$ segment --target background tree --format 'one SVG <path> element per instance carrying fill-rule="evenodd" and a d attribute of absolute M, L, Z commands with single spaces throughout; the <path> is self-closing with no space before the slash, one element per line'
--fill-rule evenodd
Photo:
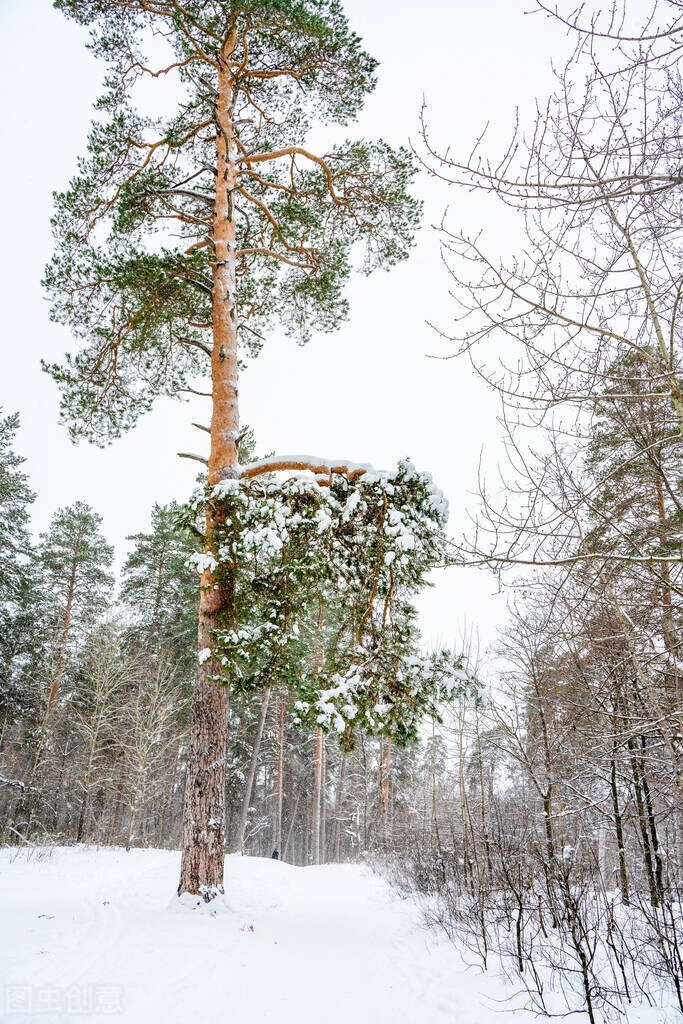
<path fill-rule="evenodd" d="M 187 564 L 197 545 L 186 528 L 181 507 L 173 503 L 165 507 L 157 504 L 152 508 L 150 532 L 136 534 L 127 539 L 134 544 L 122 569 L 120 597 L 131 618 L 131 638 L 150 654 L 164 648 L 172 659 L 179 674 L 188 679 L 192 678 L 196 664 L 193 643 L 195 633 L 198 595 L 194 574 Z"/>
<path fill-rule="evenodd" d="M 38 553 L 43 593 L 50 609 L 48 625 L 49 637 L 49 685 L 47 695 L 47 715 L 51 712 L 59 696 L 64 679 L 83 643 L 84 634 L 101 616 L 107 607 L 113 585 L 111 570 L 113 550 L 99 531 L 102 518 L 82 501 L 55 512 L 49 530 L 42 534 Z"/>
<path fill-rule="evenodd" d="M 35 702 L 29 684 L 39 653 L 38 622 L 37 579 L 34 548 L 29 529 L 30 507 L 35 497 L 21 468 L 24 460 L 12 450 L 19 423 L 18 414 L 0 417 L 0 718 L 7 721 L 19 713 L 26 713 Z"/>
<path fill-rule="evenodd" d="M 30 830 L 41 788 L 40 775 L 55 769 L 55 760 L 61 764 L 58 770 L 62 782 L 67 772 L 67 757 L 70 746 L 69 734 L 60 731 L 61 721 L 55 721 L 54 713 L 60 699 L 73 697 L 80 659 L 90 635 L 108 608 L 114 580 L 110 573 L 114 551 L 99 531 L 101 517 L 82 501 L 56 511 L 47 531 L 41 534 L 37 550 L 36 587 L 34 595 L 40 603 L 42 643 L 40 673 L 44 691 L 36 696 L 40 712 L 37 723 L 37 735 L 23 793 L 15 812 L 15 821 L 22 830 Z M 56 802 L 44 809 L 46 817 L 42 825 L 56 824 Z"/>
<path fill-rule="evenodd" d="M 14 755 L 40 716 L 39 678 L 43 649 L 41 613 L 35 550 L 29 530 L 30 507 L 35 497 L 21 468 L 24 460 L 14 452 L 13 445 L 19 422 L 18 415 L 0 416 L 0 800 L 8 820 L 11 816 L 10 808 L 25 800 L 26 790 L 22 759 Z"/>

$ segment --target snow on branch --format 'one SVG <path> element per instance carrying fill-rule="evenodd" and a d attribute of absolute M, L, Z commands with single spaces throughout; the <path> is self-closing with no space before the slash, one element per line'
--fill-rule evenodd
<path fill-rule="evenodd" d="M 8 778 L 1 774 L 0 775 L 0 785 L 5 785 L 7 786 L 20 788 L 22 790 L 26 789 L 24 782 L 16 779 L 12 779 Z"/>
<path fill-rule="evenodd" d="M 346 476 L 349 481 L 354 481 L 367 474 L 372 474 L 376 472 L 371 465 L 338 459 L 325 459 L 307 455 L 295 456 L 274 456 L 254 462 L 243 467 L 240 474 L 241 479 L 251 479 L 267 473 L 283 471 L 293 471 L 298 472 L 309 471 L 317 477 L 339 474 Z"/>

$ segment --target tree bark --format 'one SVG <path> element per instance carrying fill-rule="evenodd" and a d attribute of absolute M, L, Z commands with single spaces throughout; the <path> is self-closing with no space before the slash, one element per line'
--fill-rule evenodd
<path fill-rule="evenodd" d="M 619 805 L 619 800 L 617 784 L 616 756 L 617 752 L 616 738 L 613 742 L 610 775 L 610 787 L 612 800 L 614 821 L 617 843 L 619 872 L 620 888 L 622 900 L 625 904 L 629 904 L 629 888 L 625 846 L 622 817 Z"/>
<path fill-rule="evenodd" d="M 379 782 L 381 811 L 382 833 L 383 842 L 386 844 L 388 837 L 391 766 L 392 748 L 390 736 L 380 737 L 379 770 Z"/>
<path fill-rule="evenodd" d="M 630 736 L 627 742 L 630 754 L 635 800 L 642 842 L 643 860 L 650 893 L 651 903 L 653 907 L 659 906 L 659 895 L 656 883 L 647 821 L 643 797 L 642 782 L 634 738 Z"/>
<path fill-rule="evenodd" d="M 341 757 L 339 768 L 335 801 L 333 843 L 333 858 L 335 862 L 339 862 L 341 854 L 341 818 L 343 803 L 347 755 L 344 750 Z"/>
<path fill-rule="evenodd" d="M 284 775 L 284 735 L 285 713 L 285 698 L 282 694 L 280 701 L 279 712 L 278 735 L 277 785 L 275 834 L 274 841 L 275 848 L 281 855 L 282 851 L 282 825 L 283 803 Z"/>
<path fill-rule="evenodd" d="M 269 687 L 264 693 L 252 749 L 250 761 L 243 798 L 235 847 L 235 852 L 244 853 L 244 841 L 249 808 L 251 800 L 258 762 L 261 743 L 265 725 L 271 690 Z"/>
<path fill-rule="evenodd" d="M 314 769 L 314 780 L 312 800 L 311 829 L 311 836 L 312 840 L 311 855 L 312 863 L 316 865 L 320 863 L 321 806 L 322 798 L 323 744 L 323 730 L 318 726 L 316 733 Z"/>
<path fill-rule="evenodd" d="M 325 734 L 322 732 L 321 745 L 320 792 L 320 808 L 319 812 L 320 820 L 320 863 L 326 863 L 327 857 L 327 804 L 326 800 L 327 782 L 327 751 L 325 741 Z"/>
<path fill-rule="evenodd" d="M 281 853 L 281 859 L 286 860 L 295 826 L 299 807 L 301 799 L 306 783 L 306 777 L 304 776 L 301 781 L 298 788 L 292 811 L 284 847 Z"/>
<path fill-rule="evenodd" d="M 219 62 L 216 110 L 216 167 L 213 230 L 214 260 L 213 265 L 212 318 L 213 340 L 211 363 L 213 404 L 210 433 L 210 450 L 207 486 L 211 487 L 236 474 L 239 423 L 237 381 L 236 239 L 233 198 L 237 178 L 233 121 L 233 80 L 231 61 L 236 39 L 234 30 L 225 41 Z M 218 662 L 211 657 L 198 664 L 193 699 L 183 818 L 182 857 L 179 891 L 200 895 L 207 901 L 224 892 L 225 816 L 225 788 L 228 734 L 229 690 Z M 231 601 L 229 584 L 217 578 L 212 568 L 205 568 L 201 577 L 198 638 L 198 651 L 212 650 L 214 630 L 228 619 Z M 219 506 L 206 502 L 206 554 L 215 556 L 221 519 Z"/>

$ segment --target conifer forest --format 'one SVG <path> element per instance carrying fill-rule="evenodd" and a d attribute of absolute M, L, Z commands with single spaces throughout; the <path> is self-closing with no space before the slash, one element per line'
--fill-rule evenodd
<path fill-rule="evenodd" d="M 62 1022 L 109 1016 L 132 1022 L 470 1024 L 547 1019 L 658 1024 L 683 1016 L 683 2 L 679 0 L 491 0 L 482 6 L 349 0 L 6 0 L 0 18 L 5 44 L 6 238 L 0 424 L 0 1019 Z M 24 86 L 29 45 L 42 78 Z"/>

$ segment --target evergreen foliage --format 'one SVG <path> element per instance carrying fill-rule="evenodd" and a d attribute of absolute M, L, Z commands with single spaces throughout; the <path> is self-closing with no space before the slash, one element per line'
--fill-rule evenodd
<path fill-rule="evenodd" d="M 215 635 L 215 647 L 199 652 L 200 660 L 216 660 L 223 670 L 217 681 L 229 680 L 238 692 L 280 684 L 296 696 L 296 722 L 338 732 L 350 746 L 356 730 L 393 736 L 400 744 L 416 738 L 421 717 L 438 714 L 438 705 L 459 695 L 473 684 L 458 658 L 446 649 L 429 655 L 421 653 L 414 600 L 432 567 L 445 561 L 447 504 L 430 479 L 405 460 L 393 473 L 366 473 L 355 481 L 334 473 L 326 486 L 306 477 L 278 480 L 275 472 L 253 480 L 226 480 L 213 489 L 208 500 L 219 501 L 224 515 L 216 557 L 200 553 L 190 557 L 201 574 L 210 562 L 216 577 L 232 592 L 231 619 Z M 203 507 L 204 497 L 200 492 L 191 507 L 192 517 Z"/>
<path fill-rule="evenodd" d="M 58 510 L 52 518 L 49 529 L 40 535 L 38 558 L 40 573 L 40 587 L 45 605 L 45 629 L 48 639 L 48 654 L 52 684 L 59 686 L 63 675 L 68 675 L 76 666 L 78 656 L 90 631 L 94 628 L 108 608 L 114 580 L 111 573 L 113 550 L 99 530 L 103 519 L 86 503 L 79 501 Z"/>
<path fill-rule="evenodd" d="M 38 583 L 33 546 L 29 529 L 30 508 L 34 495 L 21 468 L 24 461 L 13 449 L 19 418 L 17 414 L 0 417 L 0 714 L 12 714 L 28 711 L 35 703 L 29 682 L 30 675 L 35 670 L 38 657 L 37 619 L 39 614 Z"/>
<path fill-rule="evenodd" d="M 174 502 L 167 506 L 155 504 L 152 510 L 150 531 L 138 533 L 128 538 L 134 545 L 123 566 L 120 598 L 131 618 L 130 637 L 144 650 L 151 652 L 164 648 L 171 656 L 176 667 L 185 678 L 192 679 L 195 662 L 194 642 L 197 629 L 197 590 L 195 578 L 186 564 L 197 546 L 190 532 L 183 525 L 183 508 Z"/>
<path fill-rule="evenodd" d="M 102 443 L 132 426 L 159 394 L 175 395 L 203 370 L 212 320 L 213 203 L 215 199 L 216 77 L 226 37 L 235 36 L 231 155 L 238 171 L 230 215 L 236 224 L 238 332 L 242 354 L 259 351 L 266 330 L 278 323 L 305 342 L 313 330 L 335 330 L 348 311 L 343 289 L 354 261 L 366 273 L 406 258 L 421 208 L 408 192 L 415 168 L 410 153 L 381 141 L 344 140 L 320 157 L 304 148 L 313 121 L 344 125 L 355 119 L 374 84 L 375 61 L 363 49 L 336 0 L 188 3 L 139 0 L 57 0 L 56 6 L 92 32 L 92 50 L 110 65 L 106 88 L 77 177 L 55 199 L 55 253 L 44 277 L 56 321 L 66 324 L 82 345 L 64 364 L 47 367 L 62 388 L 62 413 L 72 433 Z M 148 46 L 158 55 L 160 33 L 169 51 L 166 67 L 178 78 L 179 102 L 169 118 L 151 118 L 135 108 L 135 84 L 152 74 L 143 50 Z"/>

